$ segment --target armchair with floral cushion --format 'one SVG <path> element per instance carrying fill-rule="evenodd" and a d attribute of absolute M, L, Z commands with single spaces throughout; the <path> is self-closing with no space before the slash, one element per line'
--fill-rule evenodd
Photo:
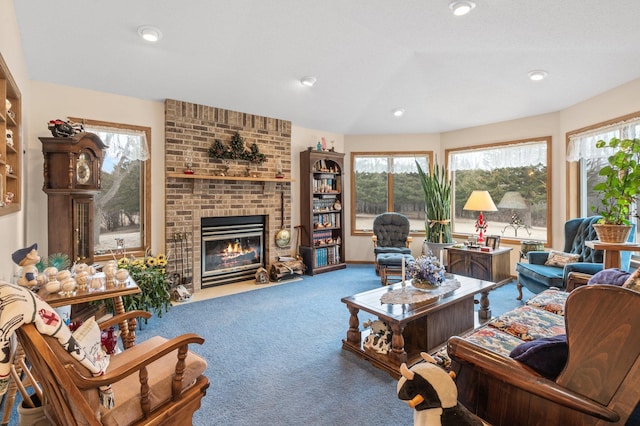
<path fill-rule="evenodd" d="M 451 367 L 457 375 L 458 401 L 473 413 L 495 425 L 573 425 L 638 424 L 635 409 L 640 402 L 640 341 L 637 337 L 640 330 L 640 273 L 633 273 L 622 286 L 598 284 L 580 286 L 571 292 L 549 289 L 535 296 L 524 305 L 493 319 L 483 326 L 465 335 L 450 337 L 446 352 L 451 359 Z"/>

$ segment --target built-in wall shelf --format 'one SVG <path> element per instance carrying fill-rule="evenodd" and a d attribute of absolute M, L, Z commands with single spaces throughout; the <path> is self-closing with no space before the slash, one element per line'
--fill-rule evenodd
<path fill-rule="evenodd" d="M 0 216 L 20 211 L 23 199 L 21 190 L 22 164 L 22 151 L 23 143 L 21 136 L 22 117 L 21 112 L 21 94 L 4 60 L 0 54 L 0 176 Z"/>
<path fill-rule="evenodd" d="M 218 180 L 232 180 L 241 181 L 264 182 L 295 182 L 295 180 L 290 178 L 261 177 L 241 176 L 230 176 L 208 175 L 196 174 L 174 173 L 167 173 L 167 177 L 173 178 L 188 179 Z"/>

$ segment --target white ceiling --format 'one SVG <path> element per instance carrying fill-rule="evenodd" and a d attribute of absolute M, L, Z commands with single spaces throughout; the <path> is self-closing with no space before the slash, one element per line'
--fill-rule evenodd
<path fill-rule="evenodd" d="M 345 134 L 422 133 L 441 132 L 557 111 L 640 77 L 640 0 L 476 0 L 477 6 L 468 16 L 453 17 L 446 0 L 68 0 L 53 3 L 49 0 L 13 0 L 31 79 L 151 100 L 174 99 L 288 120 L 299 126 Z M 150 24 L 161 29 L 164 38 L 153 45 L 138 38 L 137 27 Z M 529 82 L 527 72 L 536 69 L 545 69 L 550 76 L 542 82 Z M 314 88 L 303 87 L 298 80 L 307 74 L 318 78 Z M 407 110 L 403 117 L 396 118 L 390 113 L 395 107 Z"/>

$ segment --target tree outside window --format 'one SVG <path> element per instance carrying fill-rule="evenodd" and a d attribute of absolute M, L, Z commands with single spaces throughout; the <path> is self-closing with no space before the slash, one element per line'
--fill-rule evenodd
<path fill-rule="evenodd" d="M 118 257 L 123 249 L 128 255 L 141 256 L 150 245 L 149 176 L 151 164 L 148 145 L 150 138 L 150 128 L 87 120 L 76 119 L 73 121 L 84 122 L 86 131 L 96 133 L 108 147 L 101 169 L 102 191 L 96 195 L 94 205 L 94 243 L 95 257 L 99 259 Z"/>
<path fill-rule="evenodd" d="M 373 221 L 377 215 L 387 212 L 397 212 L 406 216 L 410 219 L 412 233 L 424 233 L 424 198 L 416 165 L 416 159 L 424 170 L 428 170 L 430 164 L 431 152 L 382 153 L 351 153 L 352 210 L 352 233 L 372 233 Z"/>
<path fill-rule="evenodd" d="M 498 210 L 494 212 L 483 212 L 487 227 L 485 235 L 497 234 L 505 241 L 535 240 L 544 242 L 549 241 L 548 231 L 550 228 L 547 222 L 550 208 L 549 175 L 550 170 L 548 148 L 551 138 L 545 137 L 537 140 L 517 141 L 469 149 L 447 150 L 448 163 L 454 189 L 453 224 L 453 232 L 461 239 L 477 234 L 476 223 L 479 212 L 463 210 L 466 201 L 474 190 L 485 190 L 489 192 Z"/>

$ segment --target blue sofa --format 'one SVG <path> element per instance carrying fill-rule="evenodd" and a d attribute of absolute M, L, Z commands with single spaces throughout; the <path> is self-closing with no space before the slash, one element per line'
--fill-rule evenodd
<path fill-rule="evenodd" d="M 568 274 L 572 272 L 578 272 L 593 275 L 603 269 L 603 252 L 599 250 L 594 250 L 586 246 L 584 242 L 598 239 L 593 226 L 601 217 L 596 216 L 572 219 L 565 223 L 565 240 L 563 252 L 579 255 L 579 262 L 567 263 L 564 267 L 544 265 L 549 255 L 548 251 L 531 251 L 526 254 L 528 262 L 520 262 L 516 264 L 517 280 L 517 285 L 519 293 L 518 300 L 522 300 L 522 286 L 537 294 L 549 288 L 554 287 L 564 289 L 566 285 Z M 629 271 L 631 253 L 622 251 L 621 256 L 621 270 Z M 635 241 L 635 224 L 629 237 L 629 241 Z"/>

